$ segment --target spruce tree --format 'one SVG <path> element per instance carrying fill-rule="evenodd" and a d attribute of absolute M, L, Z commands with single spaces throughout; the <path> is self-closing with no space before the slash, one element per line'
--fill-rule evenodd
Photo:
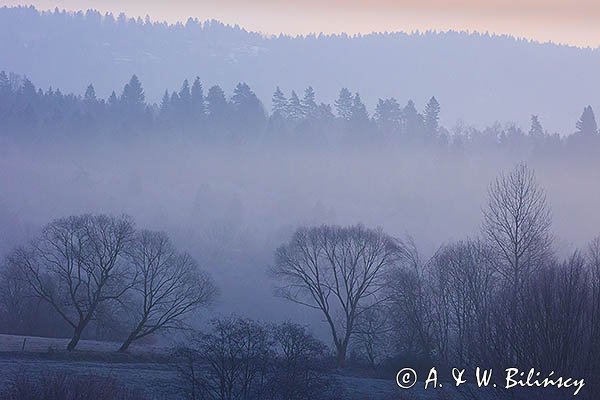
<path fill-rule="evenodd" d="M 435 97 L 432 97 L 427 104 L 425 109 L 424 122 L 425 130 L 428 136 L 436 136 L 439 128 L 439 122 L 440 106 L 438 102 Z"/>
<path fill-rule="evenodd" d="M 360 96 L 358 92 L 354 96 L 352 101 L 351 114 L 351 121 L 355 124 L 359 124 L 363 125 L 369 122 L 369 116 L 366 107 L 362 101 Z"/>
<path fill-rule="evenodd" d="M 165 90 L 165 91 L 161 100 L 160 107 L 160 114 L 165 115 L 168 111 L 170 107 L 170 96 L 168 90 Z"/>
<path fill-rule="evenodd" d="M 5 71 L 0 71 L 0 96 L 7 95 L 8 95 L 12 92 L 11 88 L 10 81 Z"/>
<path fill-rule="evenodd" d="M 97 101 L 95 90 L 92 84 L 90 84 L 86 89 L 84 96 L 84 102 L 89 104 L 94 103 Z"/>
<path fill-rule="evenodd" d="M 410 99 L 407 104 L 403 110 L 403 129 L 405 134 L 415 137 L 421 135 L 424 129 L 424 125 L 423 116 L 417 112 L 414 102 Z"/>
<path fill-rule="evenodd" d="M 196 121 L 201 120 L 205 117 L 206 110 L 205 103 L 205 99 L 202 85 L 200 81 L 199 77 L 196 77 L 192 85 L 191 92 L 191 107 L 193 116 Z"/>
<path fill-rule="evenodd" d="M 141 113 L 145 106 L 145 96 L 144 91 L 140 82 L 136 75 L 133 75 L 128 84 L 125 85 L 121 98 L 121 102 L 125 108 L 126 112 L 134 113 Z"/>
<path fill-rule="evenodd" d="M 316 118 L 317 108 L 316 97 L 315 92 L 310 85 L 304 92 L 304 96 L 301 102 L 302 112 L 305 118 Z"/>
<path fill-rule="evenodd" d="M 279 86 L 277 86 L 275 91 L 272 97 L 272 113 L 274 117 L 284 118 L 283 119 L 287 118 L 287 114 L 288 102 L 285 96 L 281 90 Z"/>
<path fill-rule="evenodd" d="M 213 131 L 225 131 L 227 127 L 227 120 L 229 116 L 229 104 L 226 99 L 225 94 L 221 87 L 216 85 L 209 88 L 206 98 L 206 105 L 208 121 Z"/>
<path fill-rule="evenodd" d="M 529 136 L 532 137 L 536 138 L 540 137 L 544 135 L 544 130 L 542 125 L 539 119 L 538 115 L 532 115 L 531 118 L 531 124 L 529 132 Z"/>
<path fill-rule="evenodd" d="M 288 104 L 288 112 L 287 110 L 288 119 L 293 123 L 297 123 L 301 121 L 304 117 L 302 108 L 301 103 L 295 91 L 292 91 Z"/>
<path fill-rule="evenodd" d="M 256 95 L 246 83 L 239 83 L 235 89 L 231 101 L 234 113 L 233 118 L 234 127 L 241 131 L 244 130 L 256 133 L 264 125 L 265 115 L 261 102 Z"/>
<path fill-rule="evenodd" d="M 192 96 L 190 92 L 190 84 L 186 78 L 183 82 L 179 91 L 179 101 L 181 105 L 181 111 L 187 115 L 190 110 L 189 110 L 192 100 Z"/>
<path fill-rule="evenodd" d="M 168 90 L 165 90 L 161 100 L 159 111 L 160 122 L 166 125 L 170 125 L 171 121 L 171 100 L 170 95 Z"/>
<path fill-rule="evenodd" d="M 338 98 L 334 103 L 338 117 L 343 120 L 349 121 L 352 115 L 353 97 L 350 91 L 346 88 L 341 88 Z"/>
<path fill-rule="evenodd" d="M 399 129 L 402 113 L 400 106 L 395 98 L 391 98 L 389 99 L 379 99 L 374 114 L 375 121 L 379 130 L 385 133 L 395 132 Z"/>
<path fill-rule="evenodd" d="M 584 108 L 582 115 L 576 124 L 577 132 L 584 135 L 593 135 L 598 133 L 598 128 L 595 117 L 592 107 L 588 105 L 588 106 Z"/>
<path fill-rule="evenodd" d="M 114 109 L 118 106 L 118 99 L 116 94 L 115 91 L 112 91 L 107 101 L 109 108 Z M 58 90 L 57 91 L 58 93 Z"/>

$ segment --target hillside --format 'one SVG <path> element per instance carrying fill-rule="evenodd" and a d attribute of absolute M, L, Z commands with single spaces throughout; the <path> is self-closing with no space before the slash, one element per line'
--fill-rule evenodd
<path fill-rule="evenodd" d="M 214 21 L 201 23 L 191 19 L 185 24 L 170 25 L 89 11 L 85 13 L 39 12 L 33 8 L 4 8 L 0 9 L 0 69 L 24 74 L 44 88 L 51 85 L 65 92 L 83 93 L 88 83 L 94 83 L 99 96 L 108 97 L 112 88 L 121 87 L 135 73 L 140 77 L 149 100 L 158 102 L 165 89 L 177 87 L 183 79 L 199 76 L 206 85 L 219 84 L 228 92 L 240 81 L 246 81 L 268 107 L 276 85 L 288 93 L 292 90 L 299 92 L 309 85 L 319 89 L 318 99 L 331 103 L 342 86 L 360 92 L 369 109 L 373 109 L 378 97 L 396 97 L 401 104 L 413 98 L 420 109 L 433 94 L 443 104 L 442 123 L 451 128 L 458 119 L 479 125 L 511 121 L 527 126 L 530 114 L 539 114 L 547 129 L 565 134 L 573 132 L 573 119 L 587 103 L 600 109 L 600 96 L 597 89 L 600 85 L 600 51 L 531 42 L 510 37 L 468 33 L 374 34 L 357 37 L 340 36 L 278 37 L 268 38 Z"/>

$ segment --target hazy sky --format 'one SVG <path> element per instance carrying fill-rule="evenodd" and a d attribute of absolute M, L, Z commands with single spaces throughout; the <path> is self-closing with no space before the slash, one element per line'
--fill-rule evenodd
<path fill-rule="evenodd" d="M 74 10 L 93 8 L 103 11 L 122 12 L 134 16 L 150 15 L 154 19 L 173 21 L 196 17 L 202 20 L 214 18 L 224 22 L 238 24 L 250 30 L 271 33 L 347 32 L 351 33 L 379 31 L 448 30 L 471 30 L 504 33 L 540 40 L 594 47 L 600 46 L 600 0 L 372 0 L 368 1 L 348 0 L 305 0 L 301 1 L 281 0 L 220 0 L 216 1 L 198 0 L 171 0 L 167 1 L 151 0 L 25 0 L 41 9 L 50 9 L 56 7 Z M 0 5 L 11 5 L 24 4 L 18 1 L 0 0 Z"/>

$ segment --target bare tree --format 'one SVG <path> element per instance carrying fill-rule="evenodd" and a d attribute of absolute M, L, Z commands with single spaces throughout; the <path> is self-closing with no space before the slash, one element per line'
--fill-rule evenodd
<path fill-rule="evenodd" d="M 519 335 L 511 337 L 512 345 L 521 364 L 541 368 L 547 368 L 558 371 L 573 371 L 584 366 L 588 333 L 589 309 L 589 277 L 586 270 L 585 259 L 577 250 L 568 259 L 561 263 L 549 263 L 535 273 L 534 277 L 523 288 L 523 300 L 520 304 L 519 320 L 515 321 L 520 327 L 515 331 Z"/>
<path fill-rule="evenodd" d="M 211 278 L 200 269 L 192 257 L 186 254 L 178 254 L 167 235 L 161 232 L 142 231 L 137 234 L 130 252 L 130 261 L 135 269 L 136 279 L 133 289 L 136 294 L 135 299 L 135 313 L 137 317 L 133 328 L 118 351 L 126 351 L 132 342 L 160 331 L 179 328 L 183 326 L 185 316 L 202 306 L 206 306 L 212 302 L 217 294 L 217 290 Z"/>
<path fill-rule="evenodd" d="M 491 184 L 488 191 L 489 197 L 488 204 L 483 212 L 484 220 L 482 228 L 483 234 L 496 254 L 496 267 L 505 279 L 512 285 L 515 302 L 523 281 L 548 258 L 551 251 L 551 213 L 546 201 L 545 192 L 537 184 L 534 172 L 524 164 L 519 164 L 508 175 L 502 174 Z"/>
<path fill-rule="evenodd" d="M 434 301 L 427 271 L 428 262 L 423 261 L 413 240 L 409 237 L 402 249 L 400 261 L 397 267 L 391 270 L 386 277 L 387 282 L 385 287 L 387 304 L 390 309 L 390 322 L 393 333 L 392 344 L 398 352 L 404 355 L 408 354 L 429 360 L 434 350 L 434 341 L 435 325 L 439 322 L 433 316 Z M 438 312 L 438 316 L 445 315 Z"/>
<path fill-rule="evenodd" d="M 385 234 L 380 229 L 372 230 L 359 225 L 350 227 L 324 226 L 309 228 L 299 228 L 288 243 L 278 248 L 275 257 L 275 263 L 271 270 L 272 274 L 284 284 L 277 290 L 282 297 L 322 312 L 328 324 L 336 350 L 338 366 L 344 366 L 349 342 L 354 332 L 355 324 L 359 314 L 382 300 L 381 291 L 383 284 L 384 272 L 394 264 L 399 255 L 401 246 L 397 240 Z"/>
<path fill-rule="evenodd" d="M 333 393 L 335 380 L 327 373 L 327 347 L 308 332 L 304 327 L 290 323 L 284 323 L 276 326 L 266 325 L 247 319 L 233 317 L 213 321 L 211 332 L 194 336 L 190 344 L 191 348 L 180 348 L 175 352 L 177 366 L 183 389 L 188 399 L 217 400 L 311 400 L 340 398 Z"/>
<path fill-rule="evenodd" d="M 600 236 L 594 239 L 589 246 L 587 260 L 589 273 L 590 299 L 589 315 L 590 323 L 590 342 L 587 354 L 589 359 L 588 363 L 589 367 L 588 373 L 592 377 L 598 376 L 600 372 L 600 360 L 598 356 L 600 353 Z M 591 388 L 591 397 L 600 395 L 600 383 L 594 383 Z M 594 379 L 589 380 L 594 382 Z"/>
<path fill-rule="evenodd" d="M 385 343 L 386 335 L 390 330 L 390 325 L 388 319 L 389 309 L 382 304 L 374 307 L 369 307 L 357 317 L 355 332 L 356 351 L 366 359 L 370 367 L 374 369 L 376 365 L 379 361 L 385 350 Z"/>
<path fill-rule="evenodd" d="M 325 373 L 327 364 L 324 357 L 329 353 L 327 347 L 308 332 L 305 327 L 287 322 L 273 328 L 273 339 L 277 355 L 273 363 L 275 368 L 272 378 L 272 400 L 295 400 L 322 399 L 324 393 L 331 389 L 332 378 Z"/>
<path fill-rule="evenodd" d="M 27 282 L 23 279 L 21 271 L 12 263 L 5 262 L 0 265 L 0 321 L 3 324 L 2 333 L 17 333 L 23 326 L 22 322 L 26 314 L 30 305 L 31 290 Z"/>
<path fill-rule="evenodd" d="M 437 251 L 430 264 L 433 291 L 436 326 L 436 337 L 438 341 L 438 347 L 444 361 L 449 362 L 448 357 L 444 357 L 445 353 L 450 352 L 452 357 L 451 361 L 463 364 L 479 361 L 475 357 L 482 357 L 488 346 L 486 339 L 488 329 L 487 322 L 494 293 L 495 274 L 491 262 L 488 247 L 480 241 L 469 240 L 445 245 Z"/>
<path fill-rule="evenodd" d="M 134 228 L 130 218 L 101 215 L 82 215 L 58 219 L 45 226 L 40 235 L 31 242 L 28 246 L 17 248 L 9 258 L 9 262 L 21 268 L 23 275 L 37 296 L 49 303 L 73 330 L 72 337 L 66 350 L 74 350 L 85 328 L 92 319 L 101 303 L 109 301 L 119 300 L 128 289 L 131 281 L 123 259 L 123 255 L 133 236 Z"/>
<path fill-rule="evenodd" d="M 214 400 L 246 400 L 267 398 L 269 376 L 273 358 L 272 340 L 269 331 L 262 325 L 251 320 L 238 318 L 218 320 L 213 322 L 213 329 L 211 333 L 198 335 L 193 342 L 195 357 L 195 362 L 184 367 L 189 371 L 190 365 L 202 365 L 205 373 L 196 373 L 194 382 L 195 388 L 189 391 L 197 394 L 195 398 Z"/>

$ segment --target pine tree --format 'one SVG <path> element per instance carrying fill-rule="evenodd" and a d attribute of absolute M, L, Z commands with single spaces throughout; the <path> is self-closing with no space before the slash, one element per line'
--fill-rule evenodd
<path fill-rule="evenodd" d="M 598 128 L 595 117 L 592 107 L 588 105 L 589 106 L 585 107 L 582 115 L 576 124 L 577 132 L 584 135 L 593 135 L 598 133 Z"/>
<path fill-rule="evenodd" d="M 278 85 L 272 97 L 272 113 L 274 117 L 284 118 L 283 119 L 287 118 L 287 113 L 288 101 L 281 90 Z"/>
<path fill-rule="evenodd" d="M 395 98 L 391 98 L 389 99 L 379 99 L 378 103 L 375 110 L 375 115 L 374 115 L 377 126 L 381 131 L 387 133 L 396 131 L 399 129 L 402 116 L 402 111 L 399 104 Z"/>
<path fill-rule="evenodd" d="M 531 115 L 531 124 L 529 132 L 529 136 L 533 137 L 534 138 L 538 138 L 544 135 L 544 130 L 541 124 L 537 115 Z"/>
<path fill-rule="evenodd" d="M 317 109 L 316 97 L 315 92 L 311 86 L 305 89 L 304 95 L 301 104 L 302 112 L 305 118 L 315 118 Z"/>
<path fill-rule="evenodd" d="M 317 117 L 319 121 L 327 126 L 328 123 L 334 120 L 335 117 L 333 113 L 332 108 L 330 104 L 322 103 L 320 103 L 318 107 L 317 113 L 318 115 Z"/>
<path fill-rule="evenodd" d="M 170 126 L 172 122 L 171 120 L 172 116 L 171 98 L 168 90 L 165 90 L 160 102 L 158 115 L 160 123 L 166 126 Z"/>
<path fill-rule="evenodd" d="M 109 108 L 114 109 L 118 106 L 118 99 L 116 94 L 113 90 L 107 101 Z"/>
<path fill-rule="evenodd" d="M 170 107 L 172 111 L 177 112 L 178 106 L 180 102 L 180 99 L 178 93 L 174 91 L 171 95 L 170 102 Z"/>
<path fill-rule="evenodd" d="M 359 124 L 363 125 L 369 122 L 369 116 L 365 106 L 360 97 L 359 93 L 355 93 L 352 101 L 351 116 L 351 121 L 355 124 Z"/>
<path fill-rule="evenodd" d="M 12 92 L 11 88 L 10 81 L 5 71 L 0 71 L 0 96 L 7 95 L 8 95 Z"/>
<path fill-rule="evenodd" d="M 27 102 L 31 103 L 35 101 L 37 97 L 37 91 L 35 87 L 31 81 L 27 78 L 25 78 L 22 83 L 21 88 L 21 93 L 25 100 Z"/>
<path fill-rule="evenodd" d="M 204 119 L 206 111 L 204 94 L 202 85 L 200 81 L 199 77 L 196 77 L 193 83 L 191 90 L 191 106 L 193 115 L 196 120 L 200 120 Z"/>
<path fill-rule="evenodd" d="M 145 96 L 144 91 L 140 82 L 136 75 L 133 75 L 128 84 L 125 85 L 121 98 L 121 102 L 125 108 L 126 112 L 138 113 L 142 112 L 145 106 Z"/>
<path fill-rule="evenodd" d="M 190 117 L 191 107 L 191 95 L 190 90 L 189 83 L 187 79 L 185 79 L 179 92 L 179 110 L 183 117 Z"/>
<path fill-rule="evenodd" d="M 170 108 L 170 96 L 168 90 L 165 90 L 165 91 L 161 100 L 160 107 L 160 111 L 161 115 L 166 115 Z"/>
<path fill-rule="evenodd" d="M 414 137 L 414 136 L 418 136 L 422 133 L 424 129 L 424 125 L 423 116 L 417 112 L 414 102 L 410 99 L 407 104 L 403 110 L 403 125 L 404 133 Z"/>
<path fill-rule="evenodd" d="M 225 97 L 224 92 L 220 86 L 216 85 L 210 88 L 206 96 L 207 116 L 211 124 L 213 129 L 224 129 L 229 112 L 229 105 Z"/>
<path fill-rule="evenodd" d="M 293 123 L 297 123 L 301 121 L 304 117 L 302 108 L 300 100 L 295 91 L 292 91 L 288 102 L 287 113 L 289 121 Z"/>
<path fill-rule="evenodd" d="M 97 100 L 95 90 L 92 84 L 90 84 L 86 89 L 84 96 L 84 102 L 90 104 L 94 104 Z"/>
<path fill-rule="evenodd" d="M 424 122 L 425 130 L 428 136 L 433 136 L 437 135 L 439 126 L 439 122 L 440 106 L 438 102 L 435 97 L 432 97 L 427 104 L 425 109 Z"/>
<path fill-rule="evenodd" d="M 349 121 L 352 115 L 353 97 L 349 90 L 346 88 L 341 88 L 338 99 L 334 103 L 338 117 L 343 120 Z"/>
<path fill-rule="evenodd" d="M 246 83 L 239 83 L 234 90 L 234 93 L 231 99 L 231 103 L 234 111 L 234 126 L 240 130 L 252 131 L 250 132 L 255 133 L 264 125 L 265 115 L 261 102 L 256 95 Z"/>

